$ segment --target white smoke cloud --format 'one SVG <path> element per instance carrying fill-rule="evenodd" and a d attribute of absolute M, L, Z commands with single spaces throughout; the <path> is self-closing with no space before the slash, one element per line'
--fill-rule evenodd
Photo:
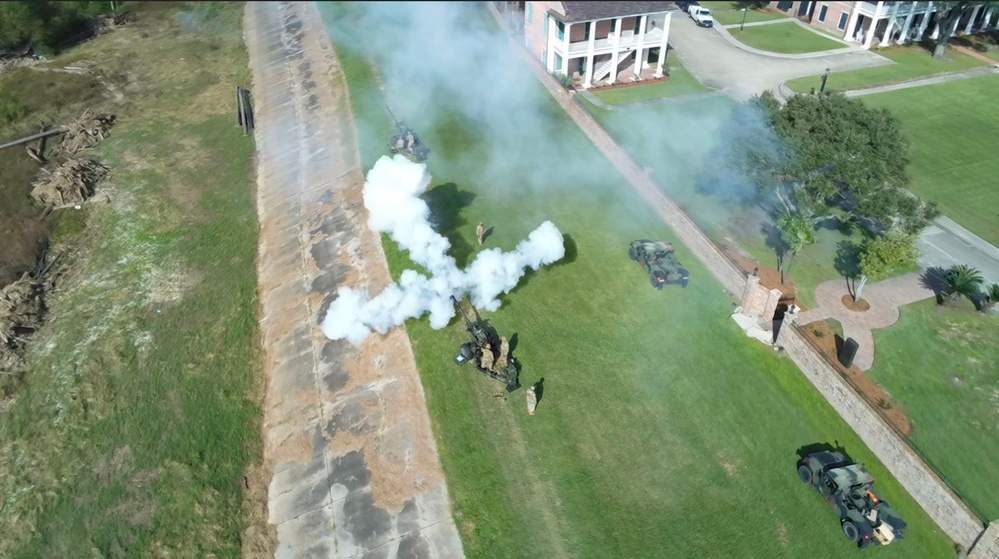
<path fill-rule="evenodd" d="M 535 270 L 559 260 L 565 256 L 563 235 L 551 221 L 544 222 L 512 251 L 505 253 L 495 248 L 482 251 L 465 270 L 459 270 L 453 257 L 446 255 L 451 243 L 431 228 L 429 207 L 420 196 L 428 187 L 431 179 L 424 164 L 413 162 L 400 154 L 390 158 L 383 155 L 368 173 L 363 192 L 364 205 L 369 212 L 368 226 L 374 231 L 388 233 L 410 256 L 412 260 L 426 268 L 431 278 L 410 269 L 403 272 L 398 283 L 390 286 L 371 300 L 365 292 L 346 287 L 340 288 L 323 321 L 322 330 L 329 339 L 346 339 L 354 345 L 361 343 L 373 332 L 384 333 L 408 319 L 430 314 L 431 328 L 441 329 L 455 316 L 450 296 L 461 297 L 468 294 L 476 307 L 493 312 L 500 307 L 499 295 L 510 291 L 517 285 L 527 269 Z"/>

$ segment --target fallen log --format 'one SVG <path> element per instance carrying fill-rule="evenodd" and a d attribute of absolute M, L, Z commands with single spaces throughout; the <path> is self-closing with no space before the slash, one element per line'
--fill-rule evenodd
<path fill-rule="evenodd" d="M 59 127 L 59 128 L 36 134 L 6 143 L 7 144 L 0 145 L 0 149 L 16 146 L 25 143 L 38 139 L 43 138 L 57 134 L 66 132 L 68 128 L 66 127 Z"/>

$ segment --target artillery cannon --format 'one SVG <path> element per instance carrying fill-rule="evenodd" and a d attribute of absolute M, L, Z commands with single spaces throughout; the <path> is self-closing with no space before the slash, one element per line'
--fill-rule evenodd
<path fill-rule="evenodd" d="M 430 151 L 420 140 L 418 136 L 402 121 L 397 118 L 387 106 L 386 108 L 394 121 L 397 133 L 391 137 L 389 147 L 392 154 L 401 153 L 413 160 L 419 162 L 425 161 Z"/>
<path fill-rule="evenodd" d="M 487 320 L 481 318 L 475 310 L 475 320 L 471 319 L 462 307 L 460 302 L 453 295 L 451 299 L 457 311 L 462 317 L 472 341 L 461 344 L 459 352 L 453 360 L 458 366 L 463 365 L 467 362 L 473 362 L 478 370 L 482 373 L 505 384 L 507 392 L 513 392 L 521 386 L 519 382 L 519 362 L 510 354 L 509 344 L 505 338 L 501 338 Z"/>

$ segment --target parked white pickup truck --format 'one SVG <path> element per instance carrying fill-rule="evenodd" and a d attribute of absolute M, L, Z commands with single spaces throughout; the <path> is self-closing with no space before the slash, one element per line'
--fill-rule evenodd
<path fill-rule="evenodd" d="M 698 26 L 705 27 L 713 27 L 714 20 L 709 9 L 699 6 L 691 6 L 689 9 L 689 16 L 696 22 Z"/>

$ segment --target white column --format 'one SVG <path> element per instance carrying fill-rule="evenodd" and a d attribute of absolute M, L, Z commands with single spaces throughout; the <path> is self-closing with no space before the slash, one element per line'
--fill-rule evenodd
<path fill-rule="evenodd" d="M 667 13 L 664 19 L 662 31 L 662 36 L 659 47 L 658 64 L 654 77 L 657 78 L 661 78 L 664 76 L 663 69 L 665 62 L 668 45 L 668 40 L 672 13 Z"/>
<path fill-rule="evenodd" d="M 547 71 L 550 73 L 554 72 L 555 49 L 557 28 L 557 21 L 548 14 L 544 14 L 544 16 L 548 22 L 547 27 L 548 31 L 547 36 L 547 43 L 546 45 L 547 55 L 545 63 Z"/>
<path fill-rule="evenodd" d="M 957 34 L 958 28 L 960 22 L 960 18 L 958 18 L 954 23 L 953 29 L 951 30 L 951 34 L 952 36 Z"/>
<path fill-rule="evenodd" d="M 880 21 L 879 19 L 872 19 L 871 23 L 866 33 L 863 45 L 863 49 L 870 49 L 877 27 Z"/>
<path fill-rule="evenodd" d="M 986 13 L 985 19 L 983 22 L 982 29 L 989 29 L 991 26 L 991 20 L 994 13 L 994 8 L 990 7 Z"/>
<path fill-rule="evenodd" d="M 562 47 L 563 51 L 563 67 L 561 70 L 562 73 L 568 76 L 570 75 L 569 68 L 570 46 L 570 40 L 571 24 L 566 23 L 564 29 L 564 34 Z"/>
<path fill-rule="evenodd" d="M 970 17 L 966 27 L 964 31 L 965 34 L 971 33 L 973 29 L 973 25 L 979 13 L 981 6 L 975 6 Z"/>
<path fill-rule="evenodd" d="M 622 18 L 618 18 L 614 20 L 613 32 L 614 36 L 612 43 L 611 64 L 610 73 L 608 77 L 608 82 L 611 83 L 617 81 L 617 69 L 619 61 L 619 51 Z"/>
<path fill-rule="evenodd" d="M 859 5 L 855 3 L 850 15 L 844 34 L 844 40 L 853 41 L 855 35 L 854 28 L 860 15 L 859 10 Z"/>
<path fill-rule="evenodd" d="M 648 15 L 643 15 L 640 20 L 640 27 L 636 50 L 635 69 L 634 74 L 637 79 L 640 75 L 644 58 L 643 56 L 645 33 Z"/>
<path fill-rule="evenodd" d="M 915 12 L 913 10 L 907 17 L 903 26 L 899 42 L 899 44 L 904 44 L 908 43 L 911 26 L 915 16 Z"/>
<path fill-rule="evenodd" d="M 584 84 L 584 88 L 592 87 L 592 77 L 594 69 L 594 60 L 595 38 L 597 21 L 591 21 L 586 23 L 589 27 L 589 31 L 588 48 L 586 58 L 586 68 Z"/>
<path fill-rule="evenodd" d="M 892 33 L 894 29 L 894 20 L 889 16 L 885 32 L 883 37 L 879 44 L 879 47 L 885 47 L 889 45 Z"/>
<path fill-rule="evenodd" d="M 935 40 L 939 38 L 940 32 L 940 26 L 937 22 L 937 24 L 934 24 L 934 28 L 932 34 L 931 32 L 930 38 L 931 40 Z"/>

